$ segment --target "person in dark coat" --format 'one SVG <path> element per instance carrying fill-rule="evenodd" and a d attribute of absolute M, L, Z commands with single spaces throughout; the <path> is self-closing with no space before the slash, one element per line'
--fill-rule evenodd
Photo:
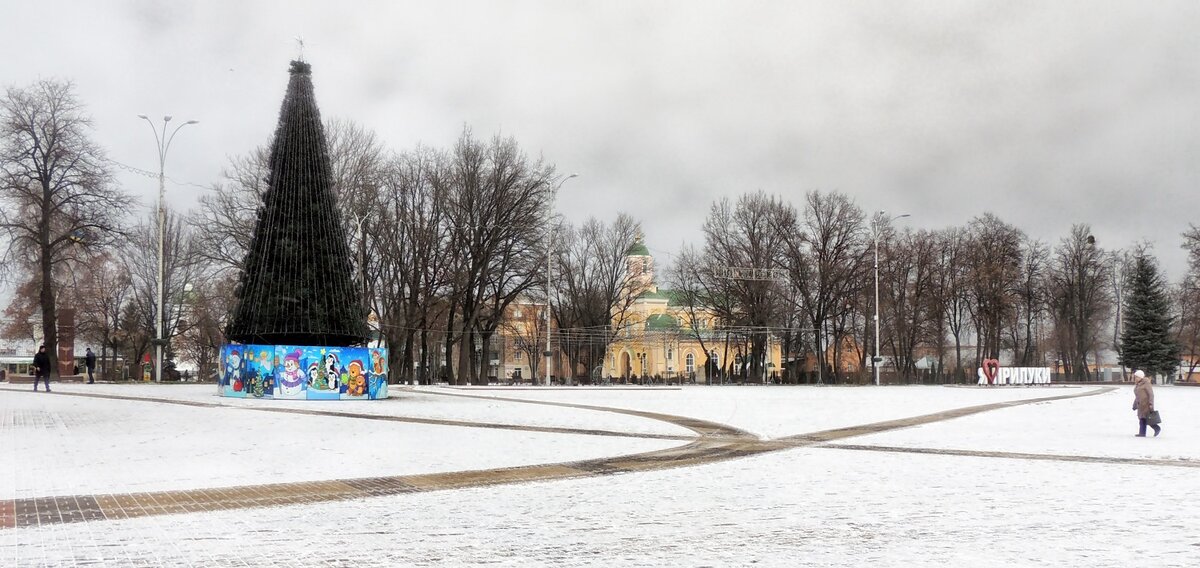
<path fill-rule="evenodd" d="M 1138 370 L 1134 372 L 1135 384 L 1134 388 L 1135 400 L 1131 408 L 1136 411 L 1139 419 L 1139 431 L 1136 437 L 1145 437 L 1148 423 L 1147 419 L 1149 415 L 1154 409 L 1154 395 L 1152 386 L 1149 378 L 1147 378 L 1142 370 Z M 1158 424 L 1150 425 L 1154 432 L 1154 436 L 1158 436 L 1162 430 Z"/>
<path fill-rule="evenodd" d="M 94 384 L 94 373 L 96 365 L 96 356 L 90 348 L 87 348 L 85 358 L 85 362 L 88 378 L 87 384 Z"/>
<path fill-rule="evenodd" d="M 34 392 L 37 392 L 38 381 L 44 379 L 46 388 L 46 392 L 50 392 L 49 382 L 50 378 L 50 362 L 46 350 L 45 345 L 40 345 L 38 353 L 34 356 L 33 363 L 35 370 Z"/>

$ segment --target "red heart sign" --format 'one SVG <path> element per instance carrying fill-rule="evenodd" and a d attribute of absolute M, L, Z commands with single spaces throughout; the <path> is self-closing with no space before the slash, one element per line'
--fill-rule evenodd
<path fill-rule="evenodd" d="M 998 373 L 1000 365 L 998 359 L 984 359 L 981 366 L 986 377 L 989 385 L 992 385 Z"/>

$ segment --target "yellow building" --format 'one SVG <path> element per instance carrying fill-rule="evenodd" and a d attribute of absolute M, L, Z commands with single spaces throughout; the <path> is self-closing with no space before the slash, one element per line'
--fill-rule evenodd
<path fill-rule="evenodd" d="M 609 347 L 603 366 L 603 374 L 615 380 L 644 380 L 648 378 L 664 381 L 676 381 L 705 383 L 718 380 L 718 369 L 723 369 L 729 380 L 739 380 L 749 369 L 747 337 L 743 334 L 728 333 L 721 328 L 719 319 L 709 310 L 702 308 L 690 309 L 676 301 L 677 295 L 666 289 L 659 289 L 654 279 L 654 258 L 640 238 L 628 251 L 626 265 L 630 294 L 637 294 L 624 314 L 613 314 L 613 325 L 618 329 L 617 338 Z M 761 376 L 745 378 L 751 382 L 771 381 L 779 374 L 782 351 L 779 338 L 768 336 L 767 363 Z M 706 368 L 705 349 L 709 352 L 713 364 Z"/>

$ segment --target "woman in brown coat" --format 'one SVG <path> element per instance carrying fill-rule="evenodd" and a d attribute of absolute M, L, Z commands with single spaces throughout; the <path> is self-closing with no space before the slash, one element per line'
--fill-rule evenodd
<path fill-rule="evenodd" d="M 1139 433 L 1135 436 L 1142 437 L 1146 437 L 1147 418 L 1154 409 L 1154 395 L 1152 386 L 1150 381 L 1140 369 L 1134 372 L 1135 382 L 1134 390 L 1135 398 L 1132 409 L 1136 411 L 1139 419 Z M 1159 424 L 1150 425 L 1154 432 L 1154 436 L 1158 436 L 1161 430 Z"/>

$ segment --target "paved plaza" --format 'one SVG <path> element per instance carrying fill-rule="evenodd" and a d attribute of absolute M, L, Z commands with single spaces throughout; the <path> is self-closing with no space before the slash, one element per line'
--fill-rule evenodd
<path fill-rule="evenodd" d="M 1193 566 L 1200 560 L 1200 539 L 1194 529 L 1200 509 L 1188 500 L 1200 486 L 1200 444 L 1194 444 L 1200 389 L 1161 387 L 1157 394 L 1165 420 L 1162 438 L 1135 439 L 1128 387 L 965 388 L 961 387 L 716 387 L 605 389 L 397 389 L 388 401 L 338 402 L 225 399 L 206 385 L 62 385 L 47 395 L 20 385 L 0 385 L 0 449 L 6 457 L 0 482 L 0 563 L 7 565 L 381 565 L 623 566 L 1024 565 L 1123 566 L 1149 559 L 1161 566 Z"/>

